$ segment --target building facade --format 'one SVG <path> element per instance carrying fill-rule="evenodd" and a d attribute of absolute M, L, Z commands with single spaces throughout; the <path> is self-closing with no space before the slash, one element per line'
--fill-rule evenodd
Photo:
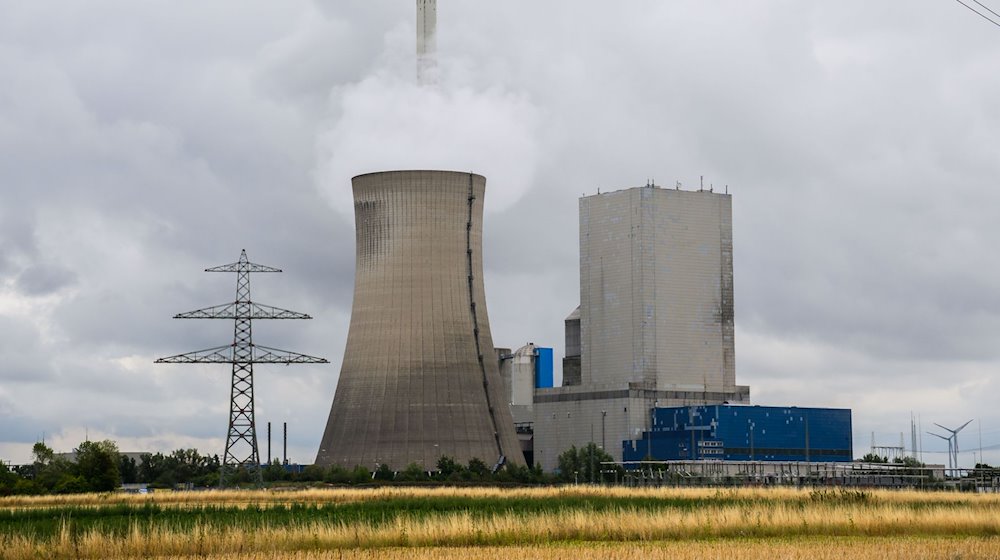
<path fill-rule="evenodd" d="M 580 337 L 582 360 L 582 384 L 640 383 L 666 390 L 735 391 L 732 213 L 730 194 L 643 187 L 585 197 L 580 200 Z"/>
<path fill-rule="evenodd" d="M 652 429 L 644 432 L 640 439 L 623 442 L 623 460 L 640 461 L 646 459 L 665 461 L 691 460 L 847 462 L 853 461 L 852 422 L 850 409 L 715 405 L 655 408 L 652 413 Z"/>
<path fill-rule="evenodd" d="M 731 195 L 702 191 L 682 191 L 649 185 L 580 198 L 580 308 L 566 319 L 567 358 L 564 362 L 564 387 L 535 390 L 534 460 L 548 470 L 556 468 L 558 455 L 573 445 L 580 447 L 593 440 L 617 460 L 622 460 L 622 441 L 637 439 L 651 427 L 652 410 L 657 407 L 715 403 L 749 403 L 749 387 L 735 385 L 732 213 Z M 575 366 L 571 352 L 579 348 L 579 371 L 566 378 L 566 365 Z"/>

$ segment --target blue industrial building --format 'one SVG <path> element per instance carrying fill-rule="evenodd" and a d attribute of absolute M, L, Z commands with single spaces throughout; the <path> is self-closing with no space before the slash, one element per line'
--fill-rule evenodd
<path fill-rule="evenodd" d="M 853 457 L 851 409 L 750 406 L 722 404 L 656 408 L 652 409 L 653 429 L 642 434 L 642 440 L 623 440 L 623 460 L 638 461 L 648 458 L 655 460 L 809 461 L 818 462 L 852 461 Z"/>
<path fill-rule="evenodd" d="M 535 347 L 535 388 L 551 388 L 554 386 L 553 363 L 553 348 Z"/>

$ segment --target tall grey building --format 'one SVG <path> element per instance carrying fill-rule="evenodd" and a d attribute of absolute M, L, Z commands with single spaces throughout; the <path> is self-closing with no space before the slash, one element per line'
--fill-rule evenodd
<path fill-rule="evenodd" d="M 580 198 L 580 340 L 583 384 L 638 383 L 663 389 L 694 391 L 733 391 L 735 386 L 734 347 L 732 217 L 731 195 L 707 192 L 643 187 Z"/>
<path fill-rule="evenodd" d="M 557 455 L 572 445 L 582 446 L 593 440 L 620 461 L 623 441 L 633 439 L 650 426 L 652 407 L 692 404 L 749 402 L 749 388 L 735 384 L 733 284 L 732 208 L 730 195 L 703 191 L 685 191 L 646 186 L 580 198 L 580 291 L 579 324 L 575 312 L 567 319 L 567 362 L 571 351 L 580 350 L 580 377 L 559 388 L 535 391 L 535 459 L 547 469 L 555 468 Z"/>
<path fill-rule="evenodd" d="M 503 457 L 513 464 L 525 463 L 500 378 L 487 313 L 483 279 L 482 226 L 485 178 L 476 174 L 444 171 L 395 171 L 361 175 L 353 179 L 357 246 L 354 299 L 350 327 L 340 377 L 316 461 L 320 465 L 363 466 L 371 468 L 380 463 L 401 469 L 412 462 L 432 470 L 443 454 L 464 462 L 476 457 L 491 464 Z"/>

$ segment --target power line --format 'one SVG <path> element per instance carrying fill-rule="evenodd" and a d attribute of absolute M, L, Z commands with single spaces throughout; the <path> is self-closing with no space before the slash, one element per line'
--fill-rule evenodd
<path fill-rule="evenodd" d="M 996 450 L 1000 449 L 1000 444 L 994 444 L 990 445 L 984 445 L 981 449 L 985 451 L 989 451 Z M 924 450 L 923 453 L 932 454 L 946 454 L 951 452 L 947 451 Z M 961 453 L 969 453 L 973 452 L 978 451 L 978 448 L 969 451 L 965 451 Z"/>
<path fill-rule="evenodd" d="M 999 14 L 991 9 L 989 7 L 982 3 L 977 0 L 973 0 L 976 4 L 982 7 L 994 15 L 1000 18 L 1000 14 Z"/>
<path fill-rule="evenodd" d="M 961 0 L 955 0 L 960 4 L 989 22 L 996 26 L 1000 27 L 1000 23 L 992 19 L 988 16 L 978 11 L 974 8 Z M 972 0 L 977 4 L 981 5 L 992 13 L 996 13 L 991 10 L 976 0 Z"/>

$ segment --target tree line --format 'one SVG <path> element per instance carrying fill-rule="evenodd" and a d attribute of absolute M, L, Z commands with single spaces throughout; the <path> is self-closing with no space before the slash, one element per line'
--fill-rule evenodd
<path fill-rule="evenodd" d="M 33 446 L 33 463 L 12 469 L 0 463 L 0 495 L 21 494 L 65 494 L 89 492 L 104 492 L 116 490 L 121 484 L 120 467 L 121 456 L 114 441 L 106 440 L 97 442 L 85 441 L 74 450 L 75 461 L 56 455 L 51 448 L 40 442 Z"/>
<path fill-rule="evenodd" d="M 64 494 L 114 491 L 129 483 L 145 483 L 151 488 L 174 488 L 178 486 L 211 487 L 218 485 L 221 463 L 218 455 L 201 455 L 196 449 L 178 449 L 168 454 L 158 453 L 142 454 L 138 461 L 120 452 L 115 441 L 85 441 L 74 449 L 73 459 L 56 454 L 42 442 L 33 445 L 33 463 L 10 468 L 0 460 L 0 495 Z M 398 470 L 382 464 L 371 470 L 361 465 L 351 469 L 336 465 L 329 467 L 310 465 L 300 469 L 287 468 L 276 460 L 261 470 L 266 485 L 279 483 L 352 485 L 367 484 L 421 483 L 456 484 L 543 484 L 603 482 L 614 480 L 614 473 L 601 466 L 613 458 L 593 442 L 581 448 L 572 447 L 558 457 L 558 470 L 554 473 L 544 473 L 539 465 L 529 467 L 509 464 L 495 471 L 484 461 L 474 458 L 465 464 L 443 455 L 431 471 L 415 463 Z M 239 469 L 226 480 L 228 484 L 249 485 L 253 482 L 249 472 Z"/>

